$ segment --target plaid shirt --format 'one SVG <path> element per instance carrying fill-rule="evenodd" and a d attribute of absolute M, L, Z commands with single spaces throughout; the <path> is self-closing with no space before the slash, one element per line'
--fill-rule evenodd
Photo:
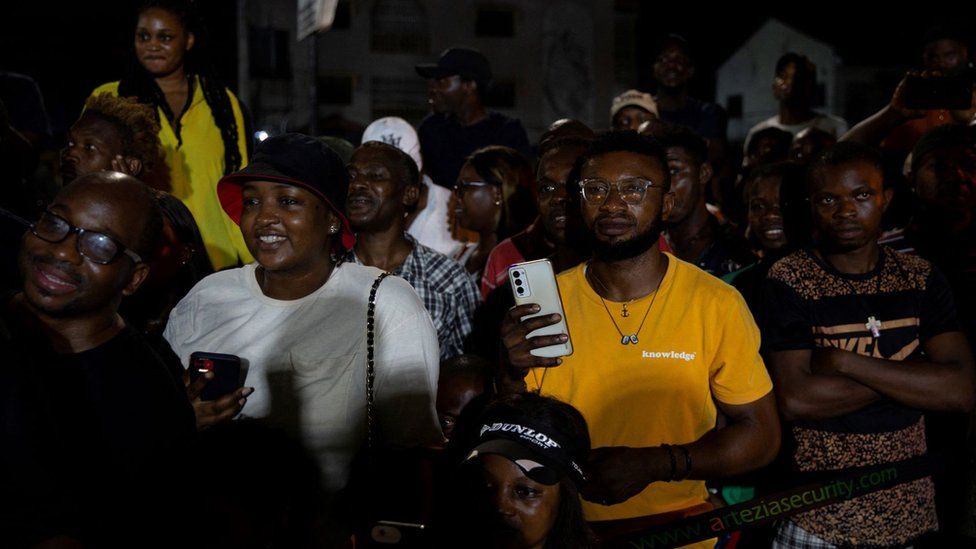
<path fill-rule="evenodd" d="M 448 257 L 420 244 L 409 234 L 404 235 L 413 245 L 413 249 L 399 269 L 391 273 L 405 279 L 418 294 L 431 317 L 438 336 L 441 360 L 462 354 L 464 340 L 472 330 L 472 319 L 475 309 L 480 303 L 480 295 L 478 287 L 462 266 Z M 351 251 L 352 260 L 361 264 L 360 260 Z"/>

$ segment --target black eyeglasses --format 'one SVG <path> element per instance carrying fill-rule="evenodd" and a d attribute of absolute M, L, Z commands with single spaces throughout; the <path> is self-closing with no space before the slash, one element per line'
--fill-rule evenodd
<path fill-rule="evenodd" d="M 123 254 L 128 256 L 136 263 L 142 262 L 141 257 L 136 253 L 112 237 L 103 233 L 91 231 L 71 225 L 65 218 L 46 210 L 37 222 L 31 225 L 30 230 L 33 235 L 47 242 L 54 243 L 63 242 L 70 234 L 77 234 L 77 249 L 80 254 L 92 262 L 103 265 L 110 263 Z"/>
<path fill-rule="evenodd" d="M 663 188 L 663 185 L 653 183 L 647 179 L 635 177 L 618 180 L 612 183 L 598 178 L 588 178 L 580 181 L 580 192 L 586 202 L 596 205 L 605 203 L 611 193 L 611 189 L 615 187 L 621 199 L 628 204 L 637 204 L 642 201 L 648 188 L 655 187 Z"/>

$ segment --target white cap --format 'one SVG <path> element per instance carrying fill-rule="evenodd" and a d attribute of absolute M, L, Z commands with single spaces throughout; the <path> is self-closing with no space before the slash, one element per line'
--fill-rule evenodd
<path fill-rule="evenodd" d="M 371 141 L 380 141 L 396 147 L 411 156 L 418 166 L 418 170 L 422 171 L 423 166 L 418 135 L 413 127 L 404 119 L 397 117 L 384 117 L 374 121 L 367 126 L 362 137 L 362 144 Z"/>

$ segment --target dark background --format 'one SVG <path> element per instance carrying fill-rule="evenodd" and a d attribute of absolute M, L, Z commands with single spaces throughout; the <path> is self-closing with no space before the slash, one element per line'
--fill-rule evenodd
<path fill-rule="evenodd" d="M 618 8 L 637 11 L 639 18 L 636 49 L 638 88 L 652 89 L 650 67 L 656 42 L 669 31 L 682 34 L 695 45 L 698 68 L 692 91 L 694 95 L 708 99 L 714 96 L 714 70 L 771 16 L 833 46 L 845 65 L 903 69 L 918 65 L 921 38 L 928 26 L 947 23 L 976 30 L 976 9 L 969 7 L 937 12 L 924 12 L 935 3 L 919 4 L 898 9 L 866 11 L 852 2 L 793 3 L 788 7 L 760 10 L 746 3 L 718 8 L 689 1 L 687 7 L 672 7 L 664 3 L 617 0 Z M 0 69 L 26 74 L 36 79 L 42 90 L 56 139 L 77 115 L 85 98 L 96 85 L 118 79 L 128 61 L 137 2 L 94 0 L 70 3 L 28 0 L 18 5 L 5 7 L 0 26 Z M 236 89 L 236 2 L 232 0 L 204 0 L 198 4 L 209 30 L 209 47 L 217 72 L 232 89 Z"/>

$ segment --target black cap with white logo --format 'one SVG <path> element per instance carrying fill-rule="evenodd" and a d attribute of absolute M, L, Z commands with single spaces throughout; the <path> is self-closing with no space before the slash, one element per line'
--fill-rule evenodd
<path fill-rule="evenodd" d="M 556 485 L 562 476 L 566 476 L 580 488 L 587 480 L 581 466 L 586 450 L 573 447 L 573 437 L 559 431 L 554 425 L 546 424 L 510 408 L 492 408 L 482 419 L 478 443 L 464 460 L 468 462 L 482 455 L 491 454 L 501 455 L 512 461 L 531 479 L 546 485 Z"/>

